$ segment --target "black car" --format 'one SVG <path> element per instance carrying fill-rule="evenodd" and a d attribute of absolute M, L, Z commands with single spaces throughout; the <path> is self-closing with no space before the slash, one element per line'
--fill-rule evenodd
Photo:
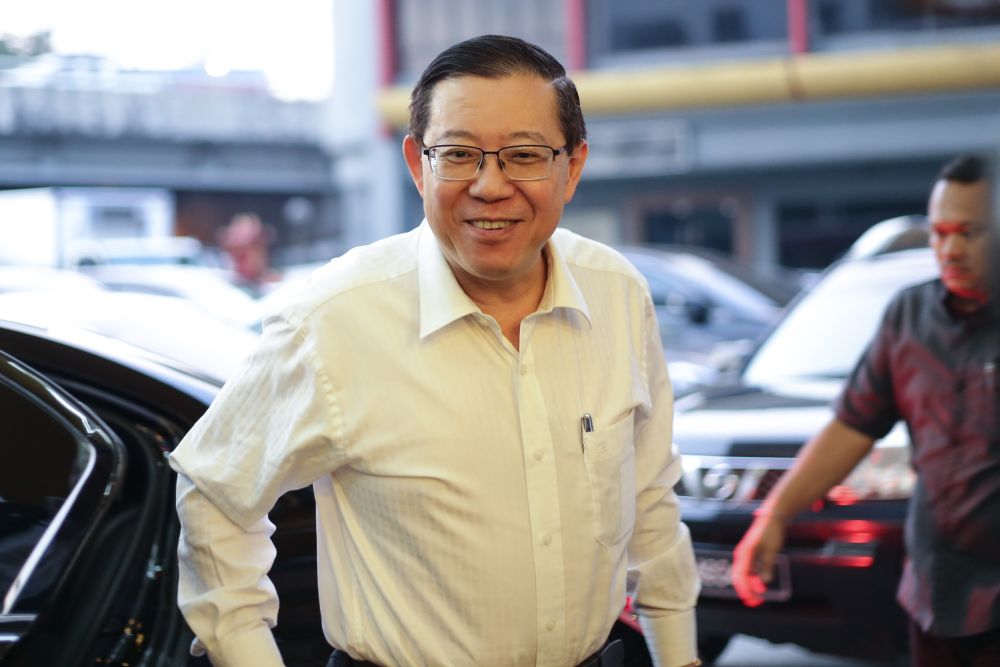
<path fill-rule="evenodd" d="M 677 402 L 674 439 L 682 454 L 684 474 L 677 488 L 685 521 L 691 530 L 703 586 L 698 608 L 699 640 L 704 658 L 715 658 L 734 634 L 745 634 L 777 642 L 792 642 L 818 652 L 892 660 L 905 653 L 906 621 L 894 597 L 903 559 L 902 533 L 907 501 L 914 481 L 906 432 L 899 424 L 842 483 L 821 502 L 792 521 L 766 604 L 748 609 L 737 598 L 731 584 L 732 551 L 752 521 L 752 513 L 783 472 L 789 468 L 800 447 L 832 416 L 831 403 L 875 330 L 887 302 L 901 287 L 932 278 L 936 272 L 931 252 L 925 248 L 846 258 L 833 266 L 788 308 L 783 318 L 754 351 L 735 381 L 693 393 Z"/>
<path fill-rule="evenodd" d="M 189 658 L 190 633 L 176 605 L 178 524 L 174 507 L 175 476 L 165 458 L 218 392 L 218 382 L 165 358 L 92 335 L 71 341 L 30 326 L 0 322 L 0 461 L 0 666 L 5 667 L 55 667 L 85 665 L 207 665 L 207 660 Z M 289 665 L 324 665 L 330 651 L 321 633 L 315 582 L 315 531 L 311 490 L 285 495 L 271 515 L 278 527 L 275 539 L 280 555 L 271 573 L 282 597 L 282 617 L 275 634 Z"/>

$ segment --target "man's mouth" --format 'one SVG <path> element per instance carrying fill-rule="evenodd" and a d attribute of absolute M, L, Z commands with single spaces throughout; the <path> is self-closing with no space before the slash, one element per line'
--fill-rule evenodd
<path fill-rule="evenodd" d="M 943 277 L 950 279 L 962 279 L 968 276 L 969 272 L 965 268 L 958 266 L 947 266 L 942 270 Z"/>
<path fill-rule="evenodd" d="M 470 225 L 471 224 L 479 229 L 486 230 L 496 230 L 503 229 L 515 224 L 513 220 L 470 220 Z"/>

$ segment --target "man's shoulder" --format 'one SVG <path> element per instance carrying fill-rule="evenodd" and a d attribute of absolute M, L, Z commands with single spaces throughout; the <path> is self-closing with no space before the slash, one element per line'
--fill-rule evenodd
<path fill-rule="evenodd" d="M 890 301 L 887 307 L 887 313 L 915 312 L 940 305 L 943 301 L 945 294 L 943 285 L 937 277 L 901 288 Z"/>
<path fill-rule="evenodd" d="M 277 314 L 291 321 L 301 321 L 309 318 L 318 310 L 335 307 L 341 303 L 347 305 L 356 298 L 366 298 L 357 293 L 369 289 L 375 290 L 417 270 L 417 250 L 416 229 L 411 231 L 387 237 L 366 245 L 358 246 L 333 259 L 314 271 L 305 286 L 283 304 Z"/>
<path fill-rule="evenodd" d="M 572 269 L 581 269 L 619 275 L 623 278 L 645 285 L 645 280 L 637 269 L 622 253 L 603 243 L 580 235 L 568 230 L 560 228 L 553 234 L 552 241 L 568 266 Z"/>

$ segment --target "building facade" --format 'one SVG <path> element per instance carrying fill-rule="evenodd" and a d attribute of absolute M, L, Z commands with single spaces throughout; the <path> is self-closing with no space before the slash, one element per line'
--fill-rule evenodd
<path fill-rule="evenodd" d="M 372 72 L 379 113 L 367 140 L 370 167 L 397 187 L 365 185 L 379 202 L 358 208 L 382 221 L 353 234 L 356 241 L 414 226 L 421 219 L 421 203 L 403 166 L 398 146 L 405 131 L 409 90 L 433 55 L 460 39 L 487 33 L 512 34 L 540 44 L 566 64 L 579 86 L 590 135 L 590 158 L 575 199 L 566 209 L 565 225 L 610 243 L 683 243 L 710 247 L 757 266 L 815 270 L 827 265 L 870 225 L 893 216 L 924 212 L 931 182 L 943 161 L 958 153 L 975 152 L 995 163 L 1000 152 L 1000 1 L 982 0 L 703 0 L 697 3 L 666 0 L 510 0 L 379 0 L 364 8 L 340 9 L 341 30 L 373 37 L 379 51 Z"/>

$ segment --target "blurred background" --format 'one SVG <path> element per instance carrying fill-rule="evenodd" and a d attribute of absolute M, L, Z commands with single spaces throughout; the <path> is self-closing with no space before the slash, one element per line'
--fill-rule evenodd
<path fill-rule="evenodd" d="M 543 46 L 566 65 L 580 90 L 589 129 L 590 157 L 563 226 L 619 248 L 648 279 L 677 396 L 676 436 L 697 482 L 697 388 L 720 388 L 753 352 L 743 383 L 770 387 L 793 380 L 795 405 L 826 408 L 896 289 L 935 272 L 928 252 L 896 253 L 897 261 L 863 262 L 926 243 L 922 216 L 937 169 L 949 158 L 964 152 L 1000 163 L 1000 0 L 38 0 L 0 3 L 0 320 L 45 330 L 97 333 L 156 354 L 176 366 L 221 383 L 254 346 L 263 316 L 306 281 L 315 267 L 357 245 L 410 229 L 421 223 L 423 205 L 402 162 L 409 92 L 423 68 L 439 51 L 462 39 L 485 33 L 513 34 Z M 860 663 L 725 650 L 734 625 L 703 623 L 702 656 L 719 655 L 729 664 L 861 665 Z M 705 420 L 766 444 L 776 439 L 799 444 L 808 433 L 760 435 L 763 423 L 788 422 L 811 433 L 813 419 L 782 420 L 741 407 L 740 415 Z M 682 500 L 729 500 L 729 479 L 713 466 L 698 490 L 680 489 Z M 878 497 L 900 499 L 910 491 L 895 468 L 906 468 L 904 436 Z M 833 654 L 865 644 L 851 631 L 820 647 Z M 894 611 L 891 592 L 899 573 L 883 572 L 880 599 Z"/>
<path fill-rule="evenodd" d="M 923 212 L 930 185 L 940 164 L 955 153 L 973 152 L 995 164 L 1000 151 L 1000 2 L 992 0 L 635 0 L 625 3 L 597 0 L 373 0 L 160 2 L 40 0 L 0 7 L 0 265 L 32 266 L 34 273 L 6 272 L 0 283 L 66 290 L 68 269 L 108 288 L 187 298 L 224 317 L 256 328 L 270 292 L 304 280 L 312 268 L 349 248 L 418 225 L 423 212 L 400 155 L 410 87 L 434 54 L 462 38 L 490 32 L 518 35 L 543 46 L 566 64 L 580 87 L 592 150 L 580 190 L 566 212 L 564 226 L 622 248 L 667 247 L 688 263 L 678 272 L 678 258 L 638 259 L 655 290 L 669 360 L 704 363 L 719 342 L 753 339 L 790 298 L 880 221 Z M 672 275 L 696 273 L 695 284 L 680 284 Z M 734 294 L 733 275 L 753 288 Z"/>

